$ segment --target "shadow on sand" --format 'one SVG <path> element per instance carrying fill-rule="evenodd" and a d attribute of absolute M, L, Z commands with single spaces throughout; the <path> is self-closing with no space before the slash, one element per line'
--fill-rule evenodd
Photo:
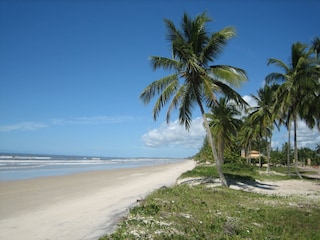
<path fill-rule="evenodd" d="M 227 181 L 230 188 L 239 190 L 252 191 L 255 189 L 259 189 L 268 191 L 277 190 L 281 185 L 277 185 L 277 181 L 271 182 L 273 181 L 263 182 L 257 180 L 251 176 L 246 176 L 234 174 L 227 174 L 226 172 L 225 176 Z M 194 178 L 190 178 L 182 179 L 177 183 L 179 184 L 200 185 L 206 185 L 214 187 L 218 187 L 221 186 L 221 182 L 219 178 L 215 177 L 198 177 Z M 303 175 L 303 179 L 314 182 L 320 186 L 319 174 L 313 176 L 311 175 Z M 292 179 L 300 179 L 297 177 L 293 177 Z M 291 179 L 286 179 L 291 181 Z"/>
<path fill-rule="evenodd" d="M 244 181 L 228 180 L 228 184 L 229 184 L 231 188 L 246 190 L 249 190 L 253 188 L 257 188 L 265 190 L 275 190 L 279 185 L 267 183 L 263 183 L 255 180 L 251 181 Z"/>
<path fill-rule="evenodd" d="M 244 176 L 233 174 L 225 174 L 228 184 L 234 188 L 245 189 L 247 190 L 251 188 L 258 188 L 266 190 L 273 190 L 279 186 L 275 184 L 265 183 L 263 183 L 255 179 L 251 176 Z"/>
<path fill-rule="evenodd" d="M 273 190 L 279 186 L 275 184 L 269 184 L 260 182 L 254 179 L 253 177 L 249 176 L 244 176 L 229 174 L 225 174 L 228 184 L 231 188 L 236 189 L 249 190 L 253 188 L 260 188 L 266 190 Z M 193 178 L 181 179 L 178 183 L 178 184 L 199 185 L 209 185 L 215 187 L 221 186 L 221 182 L 219 178 L 211 177 L 195 177 L 197 178 Z"/>

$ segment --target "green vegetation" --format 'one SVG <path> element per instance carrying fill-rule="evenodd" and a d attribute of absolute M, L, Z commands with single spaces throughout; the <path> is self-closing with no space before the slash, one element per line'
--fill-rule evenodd
<path fill-rule="evenodd" d="M 271 196 L 218 187 L 209 187 L 205 185 L 192 186 L 181 184 L 170 188 L 164 187 L 152 193 L 137 206 L 131 209 L 129 216 L 120 223 L 116 232 L 111 235 L 101 238 L 101 240 L 116 239 L 309 239 L 320 239 L 320 201 L 315 199 L 299 197 L 289 197 Z M 229 181 L 231 177 L 239 181 L 254 181 L 258 173 L 255 168 L 238 165 L 233 166 L 226 164 L 224 170 Z M 213 166 L 198 166 L 194 170 L 184 173 L 181 177 L 214 176 L 219 176 Z M 278 179 L 288 179 L 288 176 L 277 176 Z M 268 177 L 263 175 L 261 179 Z"/>

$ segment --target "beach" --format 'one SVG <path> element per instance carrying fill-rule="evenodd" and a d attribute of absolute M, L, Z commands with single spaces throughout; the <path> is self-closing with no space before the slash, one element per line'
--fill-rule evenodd
<path fill-rule="evenodd" d="M 190 159 L 175 163 L 143 167 L 85 172 L 62 176 L 44 177 L 24 180 L 0 182 L 0 239 L 13 240 L 19 239 L 34 240 L 92 240 L 115 230 L 117 222 L 128 213 L 129 208 L 133 207 L 137 202 L 153 191 L 163 186 L 171 186 L 182 173 L 195 167 L 195 162 Z"/>

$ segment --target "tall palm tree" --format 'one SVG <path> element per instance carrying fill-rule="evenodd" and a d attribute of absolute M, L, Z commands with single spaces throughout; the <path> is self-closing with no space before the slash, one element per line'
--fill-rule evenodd
<path fill-rule="evenodd" d="M 257 96 L 251 95 L 256 102 L 257 106 L 251 108 L 251 112 L 248 117 L 249 122 L 254 126 L 260 126 L 261 130 L 261 134 L 265 137 L 267 143 L 267 171 L 270 172 L 270 158 L 271 146 L 272 134 L 274 123 L 277 127 L 275 120 L 277 117 L 277 113 L 273 105 L 274 99 L 274 93 L 278 86 L 276 85 L 265 85 L 264 88 L 259 88 Z"/>
<path fill-rule="evenodd" d="M 168 33 L 167 37 L 171 44 L 172 58 L 155 56 L 151 56 L 151 62 L 154 69 L 162 68 L 171 71 L 172 74 L 153 82 L 144 89 L 140 96 L 141 100 L 147 105 L 153 97 L 158 96 L 153 109 L 153 117 L 155 121 L 165 104 L 169 103 L 166 118 L 168 123 L 170 119 L 170 115 L 173 110 L 178 108 L 180 124 L 184 125 L 186 129 L 189 129 L 192 121 L 192 111 L 194 106 L 198 105 L 203 118 L 204 124 L 207 134 L 208 141 L 211 147 L 215 161 L 217 170 L 223 186 L 228 186 L 227 182 L 222 171 L 221 164 L 218 158 L 215 145 L 205 113 L 205 108 L 215 106 L 217 97 L 216 92 L 224 94 L 229 99 L 234 99 L 236 103 L 244 105 L 246 103 L 239 94 L 233 90 L 231 86 L 239 86 L 241 82 L 247 80 L 246 72 L 241 69 L 227 65 L 212 65 L 227 43 L 235 34 L 233 27 L 227 27 L 217 32 L 212 33 L 208 32 L 206 24 L 211 21 L 205 12 L 192 19 L 185 13 L 182 18 L 179 30 L 170 19 L 164 19 Z"/>
<path fill-rule="evenodd" d="M 313 114 L 310 110 L 310 106 L 312 102 L 318 106 L 320 105 L 315 102 L 315 98 L 313 96 L 319 96 L 319 68 L 314 60 L 312 56 L 312 51 L 308 50 L 306 45 L 298 42 L 293 44 L 291 48 L 291 56 L 289 66 L 282 61 L 277 59 L 268 59 L 268 65 L 273 64 L 281 68 L 283 72 L 278 72 L 270 73 L 266 78 L 266 83 L 276 82 L 280 82 L 281 84 L 276 92 L 276 99 L 275 103 L 279 108 L 282 115 L 287 115 L 288 121 L 293 122 L 294 142 L 294 151 L 295 167 L 297 175 L 302 178 L 297 169 L 298 156 L 297 139 L 297 122 L 299 117 L 305 120 L 309 126 L 312 121 L 309 119 L 314 119 Z M 289 122 L 286 126 L 291 126 Z"/>
<path fill-rule="evenodd" d="M 210 127 L 216 143 L 217 144 L 218 156 L 222 164 L 224 163 L 224 153 L 225 147 L 231 147 L 232 142 L 234 141 L 237 133 L 241 126 L 242 122 L 239 118 L 241 113 L 233 102 L 227 100 L 227 99 L 223 97 L 218 100 L 217 106 L 212 107 L 211 112 L 206 114 L 207 119 L 208 118 Z"/>

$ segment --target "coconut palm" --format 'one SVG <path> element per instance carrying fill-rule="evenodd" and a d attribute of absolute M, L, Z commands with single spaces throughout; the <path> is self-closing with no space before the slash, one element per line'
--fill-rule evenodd
<path fill-rule="evenodd" d="M 257 106 L 251 108 L 251 112 L 248 117 L 249 122 L 254 126 L 260 126 L 261 130 L 261 134 L 265 137 L 267 143 L 267 171 L 270 172 L 270 156 L 271 146 L 272 134 L 274 123 L 277 127 L 276 121 L 277 113 L 273 105 L 274 99 L 274 94 L 278 86 L 276 85 L 268 86 L 270 85 L 265 85 L 264 88 L 260 88 L 257 93 L 257 96 L 251 95 L 253 99 L 255 99 Z"/>
<path fill-rule="evenodd" d="M 206 114 L 207 119 L 208 118 L 210 127 L 216 143 L 217 144 L 218 156 L 222 164 L 224 163 L 224 153 L 225 147 L 231 147 L 232 142 L 234 141 L 237 133 L 241 126 L 242 122 L 239 118 L 240 112 L 232 101 L 227 101 L 227 98 L 221 97 L 216 105 L 217 106 L 212 107 L 211 112 Z"/>
<path fill-rule="evenodd" d="M 227 43 L 229 39 L 235 36 L 235 30 L 231 27 L 227 27 L 217 32 L 209 33 L 206 24 L 212 20 L 204 12 L 192 19 L 185 13 L 182 18 L 179 30 L 170 19 L 164 19 L 168 33 L 167 37 L 171 44 L 172 57 L 151 56 L 151 62 L 154 69 L 162 68 L 171 72 L 171 74 L 153 82 L 144 89 L 140 96 L 141 100 L 147 105 L 153 97 L 158 96 L 153 109 L 153 117 L 155 121 L 165 104 L 169 103 L 166 117 L 168 124 L 172 110 L 179 109 L 179 122 L 189 130 L 192 120 L 192 111 L 195 105 L 198 105 L 203 118 L 204 124 L 207 134 L 208 141 L 211 146 L 216 165 L 217 170 L 223 186 L 228 186 L 227 182 L 222 171 L 221 164 L 218 158 L 214 140 L 212 137 L 205 113 L 205 108 L 214 106 L 217 98 L 217 93 L 223 94 L 229 99 L 233 99 L 238 104 L 244 105 L 246 103 L 237 92 L 233 90 L 231 86 L 239 86 L 241 82 L 247 79 L 245 71 L 241 69 L 227 65 L 212 65 Z"/>
<path fill-rule="evenodd" d="M 311 119 L 315 119 L 317 116 L 310 112 L 312 102 L 318 110 L 319 104 L 315 102 L 315 97 L 319 95 L 319 69 L 312 55 L 312 51 L 308 50 L 306 45 L 298 42 L 293 44 L 291 50 L 291 57 L 289 66 L 282 61 L 277 59 L 268 59 L 268 65 L 272 64 L 280 67 L 283 71 L 283 73 L 276 72 L 269 74 L 266 78 L 267 83 L 276 82 L 282 82 L 276 92 L 276 99 L 275 103 L 279 108 L 281 115 L 286 115 L 289 121 L 287 126 L 290 126 L 290 122 L 293 122 L 294 142 L 294 151 L 295 167 L 297 175 L 302 178 L 297 169 L 298 156 L 297 139 L 297 124 L 299 117 L 305 120 L 310 127 Z M 319 114 L 319 110 L 315 112 Z"/>

